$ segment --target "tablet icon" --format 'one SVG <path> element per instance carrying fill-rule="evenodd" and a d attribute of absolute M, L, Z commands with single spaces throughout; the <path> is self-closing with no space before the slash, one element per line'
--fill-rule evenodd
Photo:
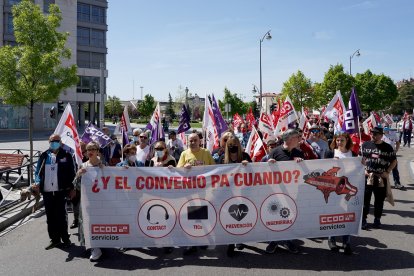
<path fill-rule="evenodd" d="M 187 216 L 188 220 L 194 220 L 199 221 L 204 220 L 208 220 L 208 206 L 204 205 L 205 206 L 187 206 L 187 211 L 188 215 Z"/>

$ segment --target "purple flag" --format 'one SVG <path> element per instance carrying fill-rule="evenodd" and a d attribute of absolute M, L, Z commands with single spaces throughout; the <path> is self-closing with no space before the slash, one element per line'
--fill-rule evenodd
<path fill-rule="evenodd" d="M 186 107 L 185 108 L 185 104 L 182 105 L 182 106 L 180 119 L 178 128 L 177 133 L 178 134 L 186 131 L 190 129 L 191 128 L 190 123 L 190 117 Z"/>
<path fill-rule="evenodd" d="M 357 133 L 359 128 L 359 116 L 361 116 L 361 111 L 358 99 L 355 88 L 352 88 L 352 90 L 349 101 L 348 108 L 348 109 L 344 116 L 344 123 L 342 129 L 344 131 L 349 133 L 350 134 Z"/>
<path fill-rule="evenodd" d="M 214 115 L 216 128 L 218 133 L 218 136 L 221 137 L 221 134 L 225 132 L 228 128 L 227 124 L 223 118 L 218 105 L 215 99 L 214 94 L 212 94 L 212 110 Z M 206 100 L 208 100 L 207 98 Z"/>
<path fill-rule="evenodd" d="M 102 130 L 90 122 L 89 123 L 88 125 L 85 129 L 84 133 L 82 134 L 81 141 L 85 143 L 86 144 L 92 141 L 99 143 L 101 148 L 103 148 L 111 141 L 110 137 L 103 133 Z"/>

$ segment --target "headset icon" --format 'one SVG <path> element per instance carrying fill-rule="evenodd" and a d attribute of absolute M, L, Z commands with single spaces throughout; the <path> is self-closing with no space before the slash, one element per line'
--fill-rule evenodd
<path fill-rule="evenodd" d="M 167 209 L 163 206 L 159 204 L 155 204 L 153 205 L 148 209 L 147 214 L 147 219 L 150 224 L 159 224 L 158 220 L 157 222 L 151 222 L 150 213 L 150 212 L 153 207 L 162 207 L 160 208 L 164 209 L 165 213 L 165 220 L 168 220 L 169 216 Z"/>

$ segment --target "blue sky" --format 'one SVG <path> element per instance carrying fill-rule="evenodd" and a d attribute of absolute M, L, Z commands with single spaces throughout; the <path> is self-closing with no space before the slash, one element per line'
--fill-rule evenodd
<path fill-rule="evenodd" d="M 108 15 L 108 55 L 107 60 L 109 73 L 107 94 L 119 97 L 123 100 L 140 99 L 142 85 L 144 95 L 149 93 L 157 100 L 166 101 L 170 92 L 174 100 L 186 85 L 190 92 L 203 96 L 207 93 L 213 93 L 221 100 L 225 86 L 233 93 L 241 94 L 246 101 L 252 101 L 252 83 L 259 87 L 259 41 L 267 31 L 271 30 L 272 39 L 262 42 L 262 64 L 263 92 L 280 92 L 283 84 L 290 76 L 300 70 L 314 82 L 321 82 L 330 65 L 341 64 L 349 71 L 349 58 L 359 48 L 362 56 L 352 58 L 352 74 L 362 73 L 369 69 L 376 74 L 384 73 L 395 81 L 414 77 L 414 52 L 413 19 L 414 0 L 378 0 L 374 1 L 334 0 L 291 1 L 273 0 L 220 0 L 200 1 L 180 0 L 172 1 L 164 0 L 138 1 L 126 0 L 121 1 L 109 1 Z"/>

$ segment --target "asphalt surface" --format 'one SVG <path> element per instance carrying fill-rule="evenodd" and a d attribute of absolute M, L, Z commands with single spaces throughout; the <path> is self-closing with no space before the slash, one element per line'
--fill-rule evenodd
<path fill-rule="evenodd" d="M 146 275 L 309 275 L 343 275 L 414 275 L 414 228 L 413 223 L 414 211 L 414 182 L 412 172 L 414 153 L 414 148 L 402 148 L 398 153 L 401 182 L 407 187 L 407 191 L 393 190 L 396 205 L 393 207 L 386 203 L 382 220 L 383 228 L 361 231 L 360 236 L 352 237 L 351 241 L 354 251 L 352 256 L 331 252 L 328 248 L 326 239 L 307 239 L 294 241 L 300 248 L 301 254 L 292 254 L 280 248 L 273 254 L 265 254 L 266 243 L 249 244 L 246 249 L 237 252 L 233 258 L 226 257 L 226 247 L 220 246 L 214 249 L 201 250 L 191 256 L 183 256 L 182 249 L 176 248 L 172 254 L 164 254 L 162 249 L 148 248 L 130 249 L 122 253 L 115 249 L 103 249 L 104 255 L 99 262 L 93 263 L 89 262 L 89 252 L 79 246 L 76 229 L 70 230 L 73 245 L 66 249 L 57 248 L 50 250 L 43 249 L 49 242 L 46 227 L 46 219 L 42 209 L 0 237 L 0 275 L 113 275 L 129 274 Z M 16 141 L 14 142 L 0 142 L 0 148 L 28 148 L 28 141 Z M 35 149 L 44 150 L 48 146 L 47 136 L 34 142 Z M 373 219 L 372 214 L 368 219 L 371 224 Z M 70 224 L 73 216 L 69 213 Z"/>

